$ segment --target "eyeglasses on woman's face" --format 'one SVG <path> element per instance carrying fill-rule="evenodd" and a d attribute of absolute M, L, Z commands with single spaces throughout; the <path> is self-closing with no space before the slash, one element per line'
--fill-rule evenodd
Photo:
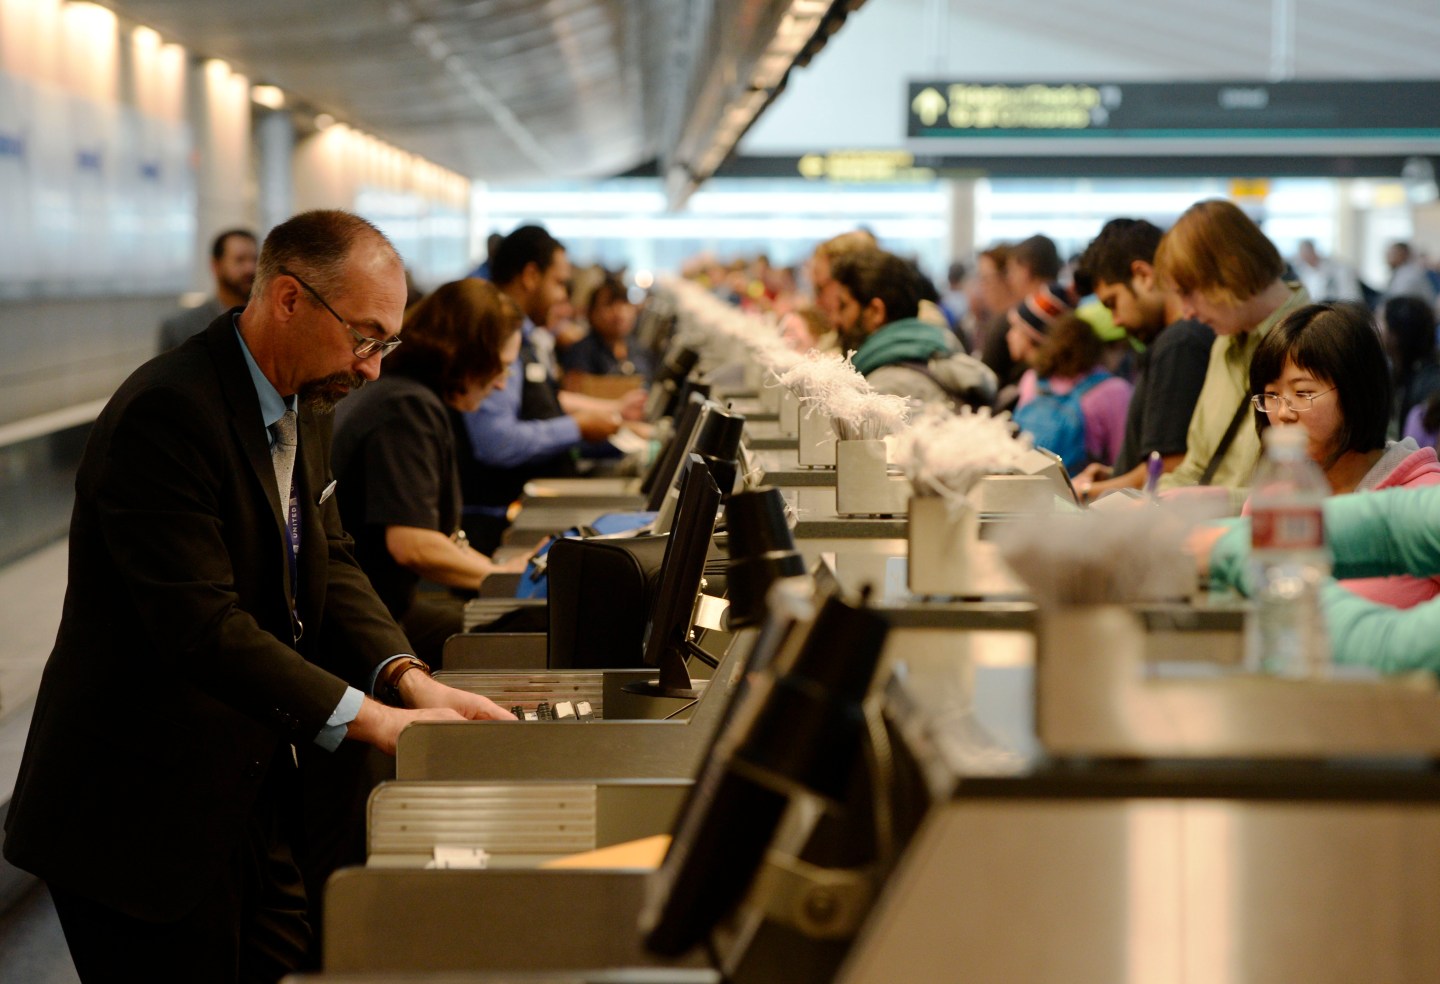
<path fill-rule="evenodd" d="M 1298 392 L 1291 398 L 1278 393 L 1266 393 L 1256 394 L 1251 397 L 1252 404 L 1257 409 L 1268 414 L 1277 413 L 1283 408 L 1297 414 L 1310 411 L 1313 407 L 1316 399 L 1333 392 L 1337 389 L 1333 386 L 1331 389 L 1315 393 Z"/>

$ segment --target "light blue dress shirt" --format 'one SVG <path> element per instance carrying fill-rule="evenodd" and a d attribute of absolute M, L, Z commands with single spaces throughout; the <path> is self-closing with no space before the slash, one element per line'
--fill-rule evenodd
<path fill-rule="evenodd" d="M 274 440 L 273 426 L 283 415 L 287 409 L 296 409 L 296 397 L 283 398 L 260 370 L 239 330 L 237 319 L 236 332 L 250 375 L 258 396 L 263 422 L 272 448 Z M 315 743 L 328 751 L 334 751 L 345 737 L 348 725 L 356 718 L 363 702 L 363 694 L 355 687 L 347 687 L 335 709 L 314 739 Z M 369 688 L 372 693 L 375 681 L 384 665 L 405 654 L 398 654 L 384 662 L 372 673 Z"/>

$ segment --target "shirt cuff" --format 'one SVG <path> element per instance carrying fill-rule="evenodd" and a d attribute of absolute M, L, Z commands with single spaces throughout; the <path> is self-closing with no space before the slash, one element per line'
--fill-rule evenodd
<path fill-rule="evenodd" d="M 367 691 L 372 697 L 375 696 L 375 684 L 384 668 L 396 659 L 407 657 L 414 658 L 412 654 L 397 654 L 383 661 L 375 667 L 370 676 L 367 687 Z"/>
<path fill-rule="evenodd" d="M 320 730 L 315 739 L 315 743 L 327 751 L 335 751 L 344 739 L 349 724 L 355 720 L 363 703 L 363 694 L 355 688 L 348 687 L 324 726 Z"/>

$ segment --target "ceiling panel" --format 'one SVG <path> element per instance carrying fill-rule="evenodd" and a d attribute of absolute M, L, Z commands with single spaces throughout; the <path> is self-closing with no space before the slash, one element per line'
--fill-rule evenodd
<path fill-rule="evenodd" d="M 316 107 L 466 175 L 487 180 L 599 176 L 625 171 L 678 145 L 684 121 L 695 119 L 703 71 L 721 76 L 735 64 L 706 57 L 761 28 L 782 0 L 275 0 L 104 0 L 127 18 L 155 27 L 199 54 L 226 58 L 252 79 L 281 85 Z M 844 95 L 853 85 L 900 90 L 889 74 L 990 78 L 1201 79 L 1435 77 L 1440 41 L 1440 0 L 1387 0 L 1382 4 L 1345 0 L 1025 0 L 870 0 L 863 12 L 870 35 L 845 40 L 850 61 L 821 88 L 824 100 L 806 110 L 814 125 L 864 132 L 864 93 Z M 693 25 L 714 20 L 714 31 L 696 45 Z"/>
<path fill-rule="evenodd" d="M 626 54 L 666 47 L 667 0 L 398 0 L 246 0 L 111 0 L 110 5 L 125 17 L 153 27 L 200 55 L 224 58 L 253 80 L 279 85 L 315 107 L 468 176 L 489 180 L 597 176 L 623 171 L 656 155 L 646 122 L 666 87 L 644 84 L 646 72 L 628 61 Z"/>

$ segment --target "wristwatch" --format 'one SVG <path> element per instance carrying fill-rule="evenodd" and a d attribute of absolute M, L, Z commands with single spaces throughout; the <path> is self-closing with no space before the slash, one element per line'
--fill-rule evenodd
<path fill-rule="evenodd" d="M 398 687 L 401 678 L 411 670 L 418 669 L 428 676 L 432 675 L 430 667 L 423 661 L 411 655 L 403 655 L 390 660 L 382 669 L 375 683 L 374 694 L 376 698 L 389 705 L 399 707 L 405 706 Z"/>

